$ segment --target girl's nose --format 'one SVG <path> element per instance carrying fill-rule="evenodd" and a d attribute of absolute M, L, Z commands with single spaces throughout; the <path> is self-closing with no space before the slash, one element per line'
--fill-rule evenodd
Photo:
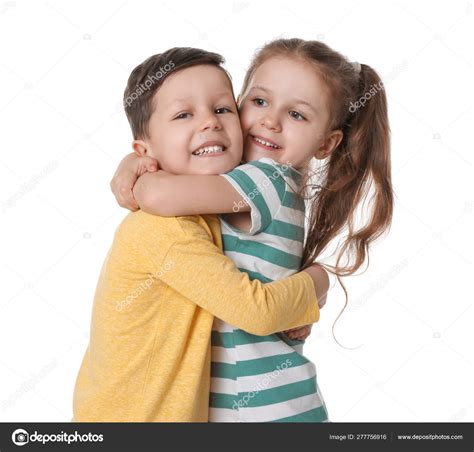
<path fill-rule="evenodd" d="M 261 125 L 270 130 L 277 132 L 281 132 L 281 125 L 276 115 L 274 115 L 267 113 L 266 115 L 261 118 Z"/>

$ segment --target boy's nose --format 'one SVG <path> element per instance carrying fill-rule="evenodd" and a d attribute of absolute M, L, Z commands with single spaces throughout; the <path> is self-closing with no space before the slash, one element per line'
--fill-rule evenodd
<path fill-rule="evenodd" d="M 209 115 L 204 118 L 202 129 L 205 130 L 220 130 L 221 128 L 221 124 L 217 116 L 215 115 Z"/>

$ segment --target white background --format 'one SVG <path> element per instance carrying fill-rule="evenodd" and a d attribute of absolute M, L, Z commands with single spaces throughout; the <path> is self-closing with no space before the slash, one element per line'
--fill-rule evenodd
<path fill-rule="evenodd" d="M 306 354 L 317 364 L 319 381 L 332 421 L 473 421 L 473 370 L 472 245 L 473 217 L 472 78 L 473 2 L 353 1 L 171 1 L 144 2 L 50 1 L 0 1 L 0 9 L 0 369 L 0 421 L 70 421 L 74 382 L 87 344 L 92 302 L 98 275 L 115 230 L 126 213 L 116 205 L 108 184 L 121 156 L 130 151 L 131 133 L 120 104 L 129 72 L 145 58 L 173 46 L 195 46 L 224 54 L 238 90 L 254 49 L 279 36 L 322 40 L 353 60 L 371 65 L 382 74 L 388 95 L 392 134 L 393 181 L 397 200 L 391 232 L 372 249 L 369 268 L 364 274 L 346 279 L 350 297 L 349 306 L 336 326 L 336 337 L 348 350 L 337 345 L 330 330 L 344 303 L 343 291 L 336 285 L 306 347 Z"/>

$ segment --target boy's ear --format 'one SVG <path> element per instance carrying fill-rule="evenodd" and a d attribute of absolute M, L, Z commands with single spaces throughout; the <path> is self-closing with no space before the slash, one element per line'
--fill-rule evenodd
<path fill-rule="evenodd" d="M 326 137 L 324 142 L 317 151 L 314 152 L 314 157 L 317 159 L 324 159 L 330 155 L 337 147 L 343 139 L 343 132 L 340 130 L 333 130 Z"/>
<path fill-rule="evenodd" d="M 132 143 L 132 147 L 135 153 L 140 157 L 147 156 L 148 154 L 148 144 L 142 140 L 134 140 Z"/>

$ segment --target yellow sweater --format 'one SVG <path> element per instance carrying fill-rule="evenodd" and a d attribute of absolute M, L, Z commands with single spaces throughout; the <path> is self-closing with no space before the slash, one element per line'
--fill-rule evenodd
<path fill-rule="evenodd" d="M 219 223 L 217 216 L 158 217 L 140 211 L 127 215 L 119 227 L 100 274 L 93 307 L 90 341 L 77 378 L 74 394 L 74 422 L 206 422 L 208 418 L 208 404 L 210 377 L 210 340 L 213 316 L 255 335 L 264 335 L 315 322 L 320 318 L 312 278 L 304 272 L 269 284 L 250 280 L 247 274 L 239 271 L 228 257 L 223 255 Z"/>

